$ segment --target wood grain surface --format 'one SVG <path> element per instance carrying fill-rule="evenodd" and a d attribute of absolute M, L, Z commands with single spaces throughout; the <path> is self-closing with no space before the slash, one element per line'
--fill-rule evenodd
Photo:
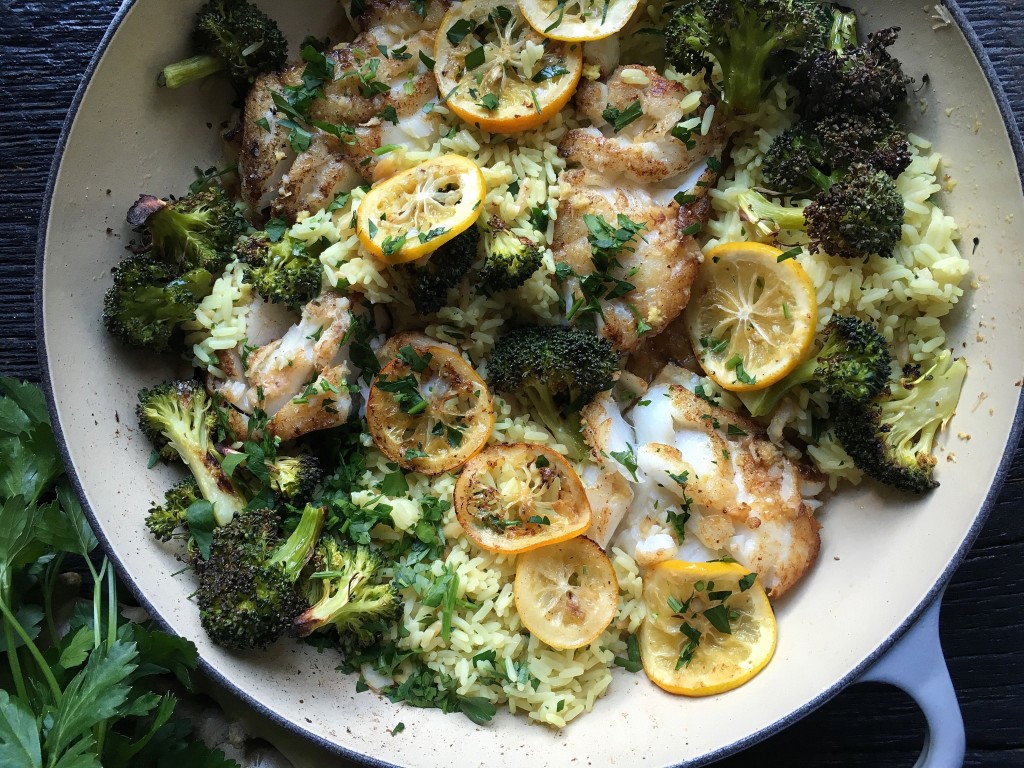
<path fill-rule="evenodd" d="M 39 380 L 33 312 L 34 259 L 39 212 L 58 135 L 79 82 L 118 3 L 111 0 L 79 0 L 71 4 L 52 0 L 0 0 L 4 20 L 0 24 L 0 215 L 5 233 L 0 239 L 0 375 Z M 1024 766 L 1024 525 L 1024 450 L 1018 447 L 1010 476 L 976 544 L 948 587 L 941 613 L 941 637 L 966 724 L 968 752 L 966 766 Z M 752 765 L 897 767 L 914 765 L 924 737 L 924 719 L 912 701 L 899 690 L 873 684 L 852 686 L 790 729 L 718 765 L 738 768 Z M 961 5 L 988 51 L 1021 125 L 1024 121 L 1024 3 L 1019 0 L 965 0 Z"/>

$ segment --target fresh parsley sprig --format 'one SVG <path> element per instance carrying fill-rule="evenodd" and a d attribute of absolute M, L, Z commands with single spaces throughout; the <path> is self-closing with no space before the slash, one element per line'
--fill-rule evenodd
<path fill-rule="evenodd" d="M 189 641 L 124 620 L 118 613 L 116 575 L 108 560 L 93 556 L 98 543 L 64 475 L 42 394 L 34 385 L 0 378 L 0 617 L 3 645 L 0 655 L 0 765 L 26 768 L 127 768 L 131 766 L 180 764 L 205 768 L 237 768 L 237 764 L 193 737 L 190 723 L 173 719 L 176 698 L 153 679 L 170 674 L 187 686 L 198 659 L 195 646 Z M 58 578 L 71 559 L 84 563 L 92 582 L 91 599 L 77 604 L 65 629 L 54 622 Z"/>

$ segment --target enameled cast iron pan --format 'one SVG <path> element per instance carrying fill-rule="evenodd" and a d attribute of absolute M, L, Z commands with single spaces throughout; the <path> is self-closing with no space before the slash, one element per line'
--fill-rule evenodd
<path fill-rule="evenodd" d="M 1021 145 L 1010 113 L 974 36 L 962 23 L 940 26 L 919 1 L 861 3 L 863 27 L 902 26 L 896 53 L 919 84 L 929 74 L 912 114 L 912 129 L 935 142 L 958 185 L 944 205 L 960 221 L 965 249 L 978 237 L 969 292 L 948 322 L 955 353 L 966 355 L 971 367 L 958 411 L 939 455 L 941 488 L 912 502 L 868 486 L 841 492 L 822 511 L 822 552 L 810 576 L 777 606 L 779 633 L 776 657 L 757 678 L 729 694 L 694 700 L 666 695 L 640 675 L 621 674 L 594 710 L 559 733 L 506 715 L 484 728 L 436 710 L 400 708 L 369 693 L 355 694 L 355 677 L 337 674 L 333 656 L 287 641 L 262 654 L 231 654 L 209 643 L 200 627 L 188 576 L 172 576 L 181 564 L 143 528 L 143 512 L 172 482 L 168 469 L 144 470 L 150 449 L 133 422 L 136 390 L 176 374 L 168 360 L 128 353 L 105 334 L 99 317 L 102 297 L 128 234 L 123 214 L 141 191 L 162 194 L 188 187 L 195 167 L 216 166 L 221 159 L 220 130 L 230 115 L 230 94 L 214 85 L 171 91 L 153 87 L 158 68 L 184 54 L 183 35 L 199 2 L 136 1 L 121 7 L 74 103 L 53 169 L 39 252 L 38 323 L 54 421 L 72 477 L 105 549 L 151 613 L 171 630 L 197 641 L 204 669 L 264 715 L 307 739 L 301 752 L 342 754 L 370 764 L 491 766 L 595 765 L 656 766 L 703 763 L 744 747 L 812 710 L 873 666 L 933 601 L 979 531 L 1020 434 L 1019 382 L 1024 374 L 1024 301 L 1021 296 L 1024 208 L 1020 179 Z M 874 670 L 875 676 L 898 681 L 922 695 L 934 736 L 929 765 L 958 765 L 964 737 L 937 643 L 927 628 L 918 630 L 940 665 L 930 668 L 921 643 Z M 330 28 L 342 19 L 337 5 L 325 0 L 265 4 L 295 41 Z M 915 687 L 907 659 L 915 659 L 933 675 L 930 694 Z M 388 730 L 402 720 L 407 734 L 394 739 Z M 957 440 L 958 431 L 984 439 Z"/>

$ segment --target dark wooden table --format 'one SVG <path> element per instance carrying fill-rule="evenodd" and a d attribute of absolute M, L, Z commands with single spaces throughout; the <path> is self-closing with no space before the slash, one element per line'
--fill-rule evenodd
<path fill-rule="evenodd" d="M 71 4 L 51 0 L 0 0 L 0 213 L 5 233 L 0 238 L 0 374 L 39 380 L 33 317 L 34 259 L 39 212 L 56 141 L 73 96 L 103 32 L 119 4 L 113 0 L 80 0 Z M 1024 766 L 1024 528 L 1019 519 L 1024 510 L 1024 449 L 1018 447 L 1010 476 L 976 544 L 948 587 L 941 613 L 941 637 L 966 723 L 969 766 Z M 911 700 L 897 689 L 872 684 L 852 687 L 785 732 L 719 765 L 747 768 L 751 765 L 911 767 L 920 751 L 925 721 Z M 963 0 L 961 5 L 985 45 L 1018 116 L 1018 124 L 1024 125 L 1024 3 L 1019 0 Z M 1006 350 L 1019 356 L 1024 350 Z"/>

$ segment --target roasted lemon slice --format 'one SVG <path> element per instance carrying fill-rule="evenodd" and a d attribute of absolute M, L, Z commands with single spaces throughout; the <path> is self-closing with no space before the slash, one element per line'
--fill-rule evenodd
<path fill-rule="evenodd" d="M 366 413 L 369 433 L 382 453 L 405 468 L 433 476 L 459 467 L 482 448 L 490 435 L 494 421 L 492 400 L 487 387 L 469 364 L 457 353 L 444 347 L 406 345 L 378 374 L 370 389 Z"/>
<path fill-rule="evenodd" d="M 443 18 L 435 40 L 435 75 L 443 102 L 462 119 L 492 133 L 513 133 L 534 128 L 556 115 L 572 96 L 582 71 L 582 45 L 556 41 L 543 36 L 527 24 L 515 2 L 490 0 L 467 0 L 453 6 Z"/>
<path fill-rule="evenodd" d="M 778 249 L 764 244 L 750 242 L 723 243 L 706 254 L 685 311 L 685 321 L 693 348 L 707 374 L 725 389 L 736 391 L 758 390 L 773 384 L 791 371 L 809 354 L 814 340 L 817 314 L 817 303 L 813 282 L 797 261 Z"/>
<path fill-rule="evenodd" d="M 659 563 L 645 575 L 643 597 L 646 608 L 646 616 L 639 632 L 641 659 L 648 677 L 665 691 L 692 696 L 703 696 L 727 691 L 749 680 L 765 666 L 773 655 L 776 641 L 776 624 L 771 606 L 755 575 L 735 563 L 691 563 L 675 560 Z"/>
<path fill-rule="evenodd" d="M 537 31 L 550 38 L 563 41 L 592 41 L 609 37 L 624 27 L 638 7 L 640 0 L 570 0 L 566 2 L 559 0 L 519 0 L 519 6 L 528 23 Z"/>
<path fill-rule="evenodd" d="M 423 257 L 472 226 L 478 217 L 486 192 L 485 180 L 479 167 L 471 160 L 460 155 L 450 154 L 426 161 L 375 185 L 363 198 L 357 210 L 357 230 L 360 241 L 369 252 L 389 263 L 403 263 Z"/>
<path fill-rule="evenodd" d="M 519 556 L 517 565 L 514 590 L 516 608 L 525 627 L 540 640 L 556 649 L 579 648 L 596 640 L 615 617 L 618 609 L 618 583 L 610 560 L 599 546 L 588 538 L 577 536 L 566 541 L 541 547 Z"/>
<path fill-rule="evenodd" d="M 591 522 L 591 509 L 582 483 L 571 465 L 557 452 L 545 446 L 519 443 L 490 446 L 472 458 L 463 469 L 454 491 L 454 502 L 459 522 L 471 540 L 485 550 L 506 553 L 519 553 L 562 541 L 583 533 Z"/>

